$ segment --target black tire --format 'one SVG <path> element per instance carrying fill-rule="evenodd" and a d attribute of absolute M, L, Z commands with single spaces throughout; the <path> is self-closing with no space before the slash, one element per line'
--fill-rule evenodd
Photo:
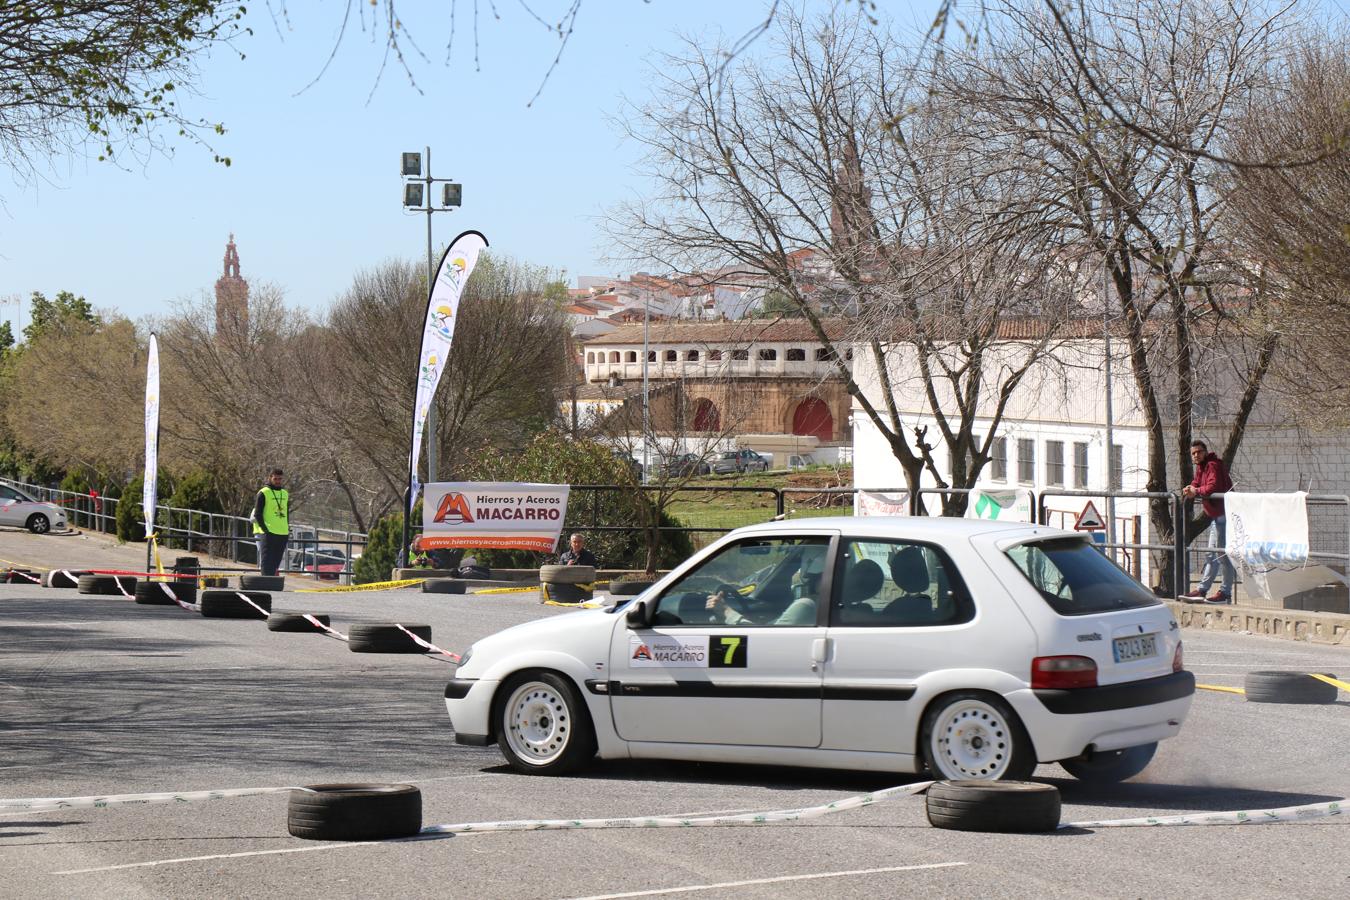
<path fill-rule="evenodd" d="M 420 654 L 428 652 L 425 648 L 419 646 L 406 634 L 393 624 L 353 624 L 349 630 L 348 648 L 353 652 L 361 653 Z M 403 624 L 403 628 L 429 643 L 431 642 L 431 626 Z"/>
<path fill-rule="evenodd" d="M 242 575 L 239 579 L 241 589 L 245 591 L 272 591 L 283 592 L 285 588 L 285 580 L 283 576 Z"/>
<path fill-rule="evenodd" d="M 199 588 L 224 588 L 228 587 L 228 577 L 216 575 L 218 576 L 203 576 L 198 579 Z"/>
<path fill-rule="evenodd" d="M 42 513 L 34 513 L 28 517 L 25 524 L 28 530 L 35 534 L 45 534 L 51 531 L 51 525 L 49 517 Z"/>
<path fill-rule="evenodd" d="M 183 582 L 158 582 L 144 581 L 137 585 L 134 594 L 136 603 L 144 605 L 175 605 L 174 597 L 185 603 L 196 603 L 197 588 L 195 584 Z M 166 588 L 172 592 L 173 598 L 166 592 Z"/>
<path fill-rule="evenodd" d="M 47 573 L 43 580 L 43 586 L 54 588 L 79 588 L 79 578 L 90 573 L 84 570 L 71 570 L 53 569 Z"/>
<path fill-rule="evenodd" d="M 42 579 L 34 574 L 30 569 L 22 568 L 11 568 L 6 570 L 2 579 L 3 583 L 16 584 L 31 584 L 40 583 Z"/>
<path fill-rule="evenodd" d="M 954 781 L 997 780 L 1023 781 L 1029 778 L 1037 766 L 1035 751 L 1028 734 L 1014 711 L 997 695 L 980 691 L 961 691 L 939 696 L 926 710 L 920 732 L 920 748 L 928 768 L 936 778 Z"/>
<path fill-rule="evenodd" d="M 1061 803 L 1058 789 L 1051 785 L 1020 781 L 941 781 L 928 788 L 926 800 L 927 819 L 934 827 L 952 830 L 984 832 L 1020 833 L 1050 832 L 1057 829 L 1060 821 Z"/>
<path fill-rule="evenodd" d="M 313 624 L 301 614 L 271 613 L 267 620 L 267 627 L 270 631 L 298 633 L 324 633 L 322 629 Z M 312 617 L 326 626 L 331 624 L 329 615 L 316 615 Z"/>
<path fill-rule="evenodd" d="M 539 568 L 539 578 L 542 583 L 555 584 L 586 584 L 593 583 L 596 577 L 595 568 L 591 566 L 576 566 L 544 565 Z"/>
<path fill-rule="evenodd" d="M 580 603 L 593 599 L 593 591 L 575 584 L 557 583 L 542 583 L 541 588 L 541 599 L 564 603 Z"/>
<path fill-rule="evenodd" d="M 614 595 L 621 596 L 635 595 L 644 591 L 655 583 L 654 581 L 642 580 L 625 580 L 612 582 L 609 587 L 609 592 Z"/>
<path fill-rule="evenodd" d="M 1060 765 L 1071 775 L 1082 782 L 1093 784 L 1109 784 L 1122 782 L 1139 774 L 1148 766 L 1157 750 L 1157 742 L 1113 751 L 1098 752 L 1087 758 L 1079 758 L 1060 761 Z"/>
<path fill-rule="evenodd" d="M 77 585 L 79 593 L 85 594 L 122 596 L 122 591 L 118 587 L 119 581 L 127 594 L 133 594 L 137 585 L 137 578 L 130 576 L 110 576 L 91 574 L 86 574 L 79 577 Z"/>
<path fill-rule="evenodd" d="M 210 590 L 202 592 L 198 601 L 199 613 L 206 618 L 268 619 L 271 608 L 271 597 L 268 593 L 250 591 L 238 592 L 225 590 Z M 238 595 L 244 593 L 262 612 Z"/>
<path fill-rule="evenodd" d="M 563 775 L 579 769 L 591 761 L 597 749 L 594 730 L 587 707 L 570 679 L 552 672 L 520 672 L 503 683 L 494 698 L 491 725 L 502 753 L 509 765 L 518 772 L 535 775 Z M 521 732 L 521 723 L 533 724 L 534 732 Z"/>
<path fill-rule="evenodd" d="M 453 594 L 464 594 L 466 589 L 463 581 L 450 578 L 431 578 L 423 581 L 421 587 L 422 593 Z"/>
<path fill-rule="evenodd" d="M 412 785 L 326 784 L 310 786 L 308 791 L 291 791 L 288 807 L 288 831 L 293 836 L 311 840 L 338 841 L 379 840 L 414 836 L 420 832 L 422 825 L 422 807 L 420 790 Z"/>
<path fill-rule="evenodd" d="M 1244 680 L 1245 698 L 1247 702 L 1290 704 L 1331 704 L 1337 701 L 1338 689 L 1333 685 L 1318 680 L 1304 673 L 1281 671 L 1254 671 L 1247 674 Z"/>

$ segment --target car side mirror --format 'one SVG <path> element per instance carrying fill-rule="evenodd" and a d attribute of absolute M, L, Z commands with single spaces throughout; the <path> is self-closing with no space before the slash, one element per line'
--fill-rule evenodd
<path fill-rule="evenodd" d="M 627 625 L 632 628 L 644 628 L 650 626 L 653 601 L 645 599 L 635 602 L 626 614 Z"/>

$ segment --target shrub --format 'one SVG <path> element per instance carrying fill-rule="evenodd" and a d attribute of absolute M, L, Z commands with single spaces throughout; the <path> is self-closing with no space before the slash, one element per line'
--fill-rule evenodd
<path fill-rule="evenodd" d="M 355 561 L 353 568 L 353 579 L 356 584 L 374 583 L 388 580 L 391 572 L 396 566 L 402 539 L 404 517 L 402 511 L 381 517 L 370 530 L 365 547 L 360 558 Z M 414 505 L 413 520 L 419 520 L 421 515 L 421 502 Z"/>
<path fill-rule="evenodd" d="M 144 486 L 143 476 L 137 475 L 123 487 L 116 511 L 116 535 L 119 540 L 125 542 L 145 542 L 144 517 L 141 498 Z"/>
<path fill-rule="evenodd" d="M 198 470 L 178 480 L 173 492 L 164 502 L 168 506 L 184 510 L 193 510 L 209 513 L 223 513 L 223 507 L 211 477 L 208 473 Z M 208 521 L 204 519 L 195 520 L 186 512 L 169 513 L 169 524 L 176 529 L 194 528 L 199 531 L 207 530 Z M 192 540 L 189 549 L 204 552 L 210 549 L 202 540 Z M 174 540 L 179 546 L 188 547 L 190 541 L 180 536 L 175 536 Z"/>

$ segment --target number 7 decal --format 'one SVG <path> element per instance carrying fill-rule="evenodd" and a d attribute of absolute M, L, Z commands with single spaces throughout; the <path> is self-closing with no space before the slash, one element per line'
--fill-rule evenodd
<path fill-rule="evenodd" d="M 713 668 L 746 668 L 748 653 L 748 636 L 741 635 L 717 636 L 717 647 L 721 650 L 720 654 L 715 651 L 709 654 L 709 665 Z"/>

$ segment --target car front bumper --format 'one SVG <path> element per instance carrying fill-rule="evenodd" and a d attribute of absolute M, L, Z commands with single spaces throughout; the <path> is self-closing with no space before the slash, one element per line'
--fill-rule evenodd
<path fill-rule="evenodd" d="M 1026 727 L 1042 763 L 1077 757 L 1088 750 L 1109 751 L 1156 742 L 1177 735 L 1189 710 L 1196 689 L 1193 673 L 1183 671 L 1162 677 L 1106 686 L 1068 690 L 1044 690 L 1024 689 L 1006 696 Z"/>
<path fill-rule="evenodd" d="M 455 736 L 455 743 L 473 746 L 485 746 L 493 742 L 490 719 L 492 700 L 499 682 L 493 681 L 454 678 L 448 683 L 444 692 L 445 702 Z"/>

